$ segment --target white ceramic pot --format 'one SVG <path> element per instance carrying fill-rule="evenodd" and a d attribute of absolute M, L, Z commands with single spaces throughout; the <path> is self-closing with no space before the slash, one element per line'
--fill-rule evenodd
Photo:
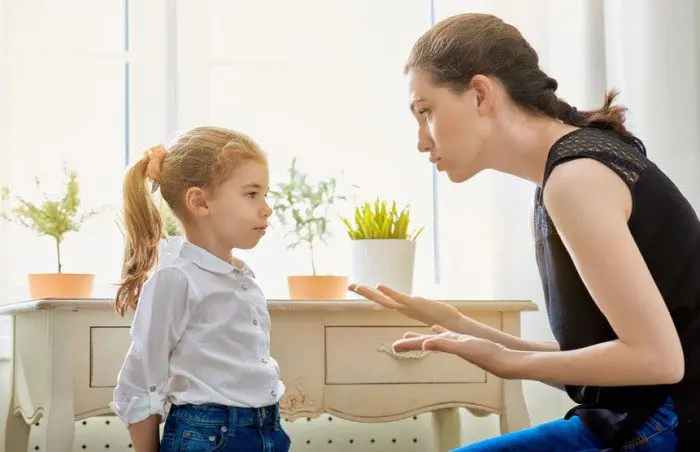
<path fill-rule="evenodd" d="M 414 273 L 416 242 L 409 240 L 387 239 L 375 239 L 371 240 L 352 240 L 352 256 L 353 260 L 351 282 L 359 284 L 374 286 L 381 283 L 408 294 L 412 293 Z"/>

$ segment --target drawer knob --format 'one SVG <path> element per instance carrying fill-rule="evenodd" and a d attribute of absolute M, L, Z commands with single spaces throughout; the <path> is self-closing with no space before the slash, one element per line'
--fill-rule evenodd
<path fill-rule="evenodd" d="M 421 359 L 426 356 L 429 352 L 424 350 L 416 351 L 411 351 L 400 353 L 395 352 L 392 347 L 382 343 L 377 350 L 385 353 L 395 358 L 400 359 Z"/>

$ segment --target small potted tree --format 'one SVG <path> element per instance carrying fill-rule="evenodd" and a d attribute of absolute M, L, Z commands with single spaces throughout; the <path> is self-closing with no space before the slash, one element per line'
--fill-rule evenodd
<path fill-rule="evenodd" d="M 377 199 L 373 202 L 366 202 L 355 208 L 353 219 L 341 218 L 352 241 L 352 283 L 374 286 L 380 283 L 385 284 L 399 291 L 411 294 L 413 287 L 415 261 L 416 241 L 424 227 L 409 231 L 410 214 L 409 206 L 398 209 L 395 200 L 389 208 L 387 201 Z"/>
<path fill-rule="evenodd" d="M 276 190 L 269 190 L 273 201 L 273 210 L 278 221 L 286 230 L 284 238 L 290 240 L 288 249 L 294 249 L 301 245 L 307 248 L 309 252 L 311 275 L 288 275 L 290 299 L 321 300 L 328 300 L 345 298 L 348 282 L 348 276 L 320 275 L 317 271 L 314 250 L 321 244 L 326 244 L 331 233 L 328 228 L 330 207 L 338 201 L 346 198 L 336 194 L 336 181 L 333 177 L 321 180 L 314 184 L 309 183 L 306 175 L 298 170 L 295 157 L 289 169 L 289 179 L 279 184 Z"/>
<path fill-rule="evenodd" d="M 2 214 L 3 219 L 17 223 L 30 229 L 42 236 L 49 236 L 54 240 L 56 253 L 56 273 L 28 274 L 28 280 L 31 297 L 36 299 L 43 298 L 88 298 L 92 295 L 94 284 L 94 274 L 64 273 L 61 251 L 61 246 L 68 232 L 78 232 L 86 220 L 96 214 L 100 210 L 93 210 L 84 212 L 80 211 L 80 194 L 77 173 L 66 169 L 65 174 L 67 179 L 62 197 L 58 199 L 51 199 L 44 193 L 42 203 L 34 203 L 23 198 L 11 195 L 9 187 L 2 187 L 2 199 L 16 203 L 10 210 L 11 215 Z M 37 177 L 34 182 L 37 188 L 41 192 L 41 183 Z"/>
<path fill-rule="evenodd" d="M 157 205 L 163 227 L 162 236 L 158 245 L 158 262 L 159 266 L 169 263 L 177 257 L 185 240 L 179 219 L 175 215 L 165 201 L 161 199 L 158 205 Z M 125 241 L 124 256 L 131 256 L 132 250 L 128 241 L 122 214 L 117 215 L 116 223 Z"/>

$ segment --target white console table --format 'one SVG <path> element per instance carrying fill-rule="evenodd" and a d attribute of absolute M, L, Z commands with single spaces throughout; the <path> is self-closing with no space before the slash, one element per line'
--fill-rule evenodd
<path fill-rule="evenodd" d="M 272 322 L 272 355 L 278 360 L 287 391 L 280 404 L 283 418 L 317 417 L 324 413 L 359 422 L 377 422 L 397 420 L 430 411 L 434 412 L 435 449 L 441 452 L 460 446 L 459 406 L 477 413 L 495 413 L 501 416 L 501 432 L 520 430 L 530 425 L 520 381 L 502 380 L 454 356 L 432 352 L 394 353 L 390 345 L 407 330 L 419 331 L 427 327 L 367 301 L 352 300 L 332 301 L 302 301 L 270 300 L 269 305 Z M 0 395 L 0 431 L 5 433 L 5 452 L 26 452 L 30 424 L 43 418 L 45 436 L 40 439 L 39 450 L 54 452 L 73 452 L 74 420 L 108 413 L 117 374 L 129 345 L 130 316 L 121 319 L 114 311 L 112 300 L 95 299 L 91 300 L 36 300 L 0 306 L 0 315 L 12 316 L 13 331 L 12 382 Z M 520 335 L 520 315 L 522 311 L 537 310 L 536 304 L 528 301 L 451 301 L 459 310 L 475 319 L 514 335 Z"/>

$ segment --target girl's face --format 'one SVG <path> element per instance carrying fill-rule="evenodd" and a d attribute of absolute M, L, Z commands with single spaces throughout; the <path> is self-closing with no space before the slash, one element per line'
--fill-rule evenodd
<path fill-rule="evenodd" d="M 485 158 L 494 127 L 491 117 L 491 86 L 488 78 L 479 75 L 473 78 L 469 88 L 459 93 L 433 83 L 429 74 L 419 71 L 410 71 L 408 75 L 409 79 L 409 90 L 410 108 L 418 123 L 418 152 L 429 153 L 431 163 L 435 164 L 438 170 L 446 172 L 452 182 L 464 182 L 487 167 Z"/>
<path fill-rule="evenodd" d="M 266 164 L 252 161 L 244 162 L 227 180 L 210 190 L 200 191 L 201 198 L 191 201 L 198 213 L 198 220 L 201 230 L 207 234 L 209 240 L 213 240 L 228 249 L 251 249 L 256 245 L 265 233 L 272 210 L 267 203 L 266 198 L 269 187 L 269 172 Z"/>

